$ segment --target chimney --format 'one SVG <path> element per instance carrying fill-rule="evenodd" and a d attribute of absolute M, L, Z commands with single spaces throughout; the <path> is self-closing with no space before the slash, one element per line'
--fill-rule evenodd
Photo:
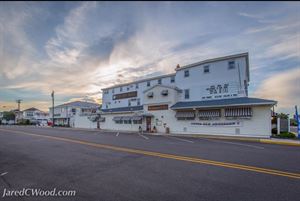
<path fill-rule="evenodd" d="M 175 70 L 178 70 L 180 67 L 180 65 L 178 63 Z"/>

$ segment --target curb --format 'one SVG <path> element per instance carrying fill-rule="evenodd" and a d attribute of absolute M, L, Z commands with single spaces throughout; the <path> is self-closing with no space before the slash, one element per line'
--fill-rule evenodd
<path fill-rule="evenodd" d="M 260 139 L 259 143 L 260 141 L 260 143 L 269 144 L 285 145 L 292 146 L 299 146 L 300 148 L 300 143 L 289 142 L 275 141 L 270 140 L 266 139 Z"/>

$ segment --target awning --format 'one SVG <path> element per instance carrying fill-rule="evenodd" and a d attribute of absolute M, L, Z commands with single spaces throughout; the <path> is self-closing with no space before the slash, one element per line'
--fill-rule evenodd
<path fill-rule="evenodd" d="M 118 121 L 122 120 L 122 117 L 120 116 L 115 116 L 114 118 L 113 116 L 113 121 Z"/>
<path fill-rule="evenodd" d="M 168 95 L 168 90 L 162 90 L 161 95 Z"/>
<path fill-rule="evenodd" d="M 134 116 L 133 115 L 132 120 L 138 121 L 142 120 L 142 116 Z"/>
<path fill-rule="evenodd" d="M 249 107 L 245 108 L 226 108 L 225 111 L 225 117 L 251 117 L 252 115 L 252 109 Z"/>
<path fill-rule="evenodd" d="M 153 92 L 150 92 L 146 95 L 149 97 L 153 97 Z"/>
<path fill-rule="evenodd" d="M 176 113 L 175 117 L 178 118 L 184 118 L 195 117 L 195 112 L 193 111 L 189 112 L 176 112 Z"/>
<path fill-rule="evenodd" d="M 220 114 L 220 110 L 201 110 L 199 111 L 198 112 L 198 117 L 218 117 L 222 116 Z"/>
<path fill-rule="evenodd" d="M 126 116 L 122 117 L 122 120 L 131 120 L 132 117 L 130 116 Z"/>

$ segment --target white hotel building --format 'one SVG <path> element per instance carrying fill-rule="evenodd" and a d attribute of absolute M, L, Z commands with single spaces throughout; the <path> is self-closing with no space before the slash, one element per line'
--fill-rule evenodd
<path fill-rule="evenodd" d="M 248 53 L 242 53 L 223 57 L 205 60 L 200 62 L 176 68 L 174 73 L 110 87 L 103 89 L 102 112 L 101 116 L 100 129 L 127 131 L 137 131 L 141 128 L 146 132 L 154 132 L 180 134 L 203 134 L 216 135 L 266 137 L 271 136 L 271 107 L 276 104 L 276 101 L 248 97 L 248 87 L 250 79 L 249 70 L 249 60 Z"/>

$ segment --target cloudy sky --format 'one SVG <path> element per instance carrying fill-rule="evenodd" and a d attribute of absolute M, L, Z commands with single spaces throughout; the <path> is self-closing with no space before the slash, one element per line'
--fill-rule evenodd
<path fill-rule="evenodd" d="M 47 110 L 51 103 L 50 92 L 55 89 L 57 104 L 67 101 L 85 98 L 99 101 L 101 88 L 145 77 L 154 76 L 173 72 L 177 64 L 183 65 L 200 61 L 206 59 L 243 52 L 249 52 L 250 58 L 250 96 L 272 99 L 279 101 L 276 111 L 292 112 L 295 104 L 300 105 L 300 2 L 140 2 L 4 2 L 0 2 L 0 110 L 16 108 L 15 99 L 23 99 L 22 109 L 32 106 Z"/>

